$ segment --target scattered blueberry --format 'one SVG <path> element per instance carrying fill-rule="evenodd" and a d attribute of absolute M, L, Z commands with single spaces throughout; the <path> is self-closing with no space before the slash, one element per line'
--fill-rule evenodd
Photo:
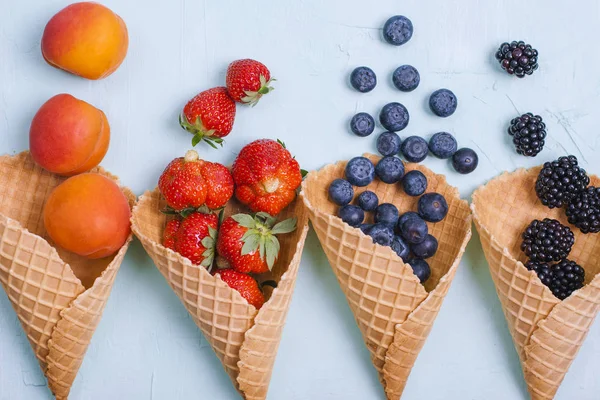
<path fill-rule="evenodd" d="M 422 218 L 418 217 L 414 217 L 406 220 L 400 227 L 400 231 L 403 238 L 411 244 L 415 244 L 420 243 L 425 240 L 425 239 L 428 234 L 428 227 L 426 223 Z"/>
<path fill-rule="evenodd" d="M 445 132 L 438 132 L 431 137 L 429 141 L 429 149 L 433 155 L 441 159 L 447 159 L 451 157 L 457 150 L 457 142 L 455 138 L 449 133 Z"/>
<path fill-rule="evenodd" d="M 422 283 L 424 283 L 430 278 L 431 272 L 429 264 L 424 260 L 416 258 L 408 262 L 412 268 L 414 273 L 420 281 Z"/>
<path fill-rule="evenodd" d="M 427 187 L 427 179 L 425 175 L 421 172 L 417 170 L 412 170 L 407 173 L 403 178 L 402 183 L 405 193 L 411 196 L 420 196 L 426 191 Z"/>
<path fill-rule="evenodd" d="M 375 175 L 375 168 L 372 162 L 368 159 L 364 157 L 355 157 L 348 162 L 345 171 L 346 178 L 352 185 L 362 187 L 369 185 L 374 179 Z"/>
<path fill-rule="evenodd" d="M 377 138 L 377 148 L 380 153 L 384 156 L 389 156 L 398 154 L 400 150 L 401 144 L 401 139 L 396 133 L 392 132 L 384 132 Z"/>
<path fill-rule="evenodd" d="M 452 157 L 452 162 L 454 169 L 458 172 L 462 174 L 468 174 L 472 172 L 477 168 L 478 164 L 478 157 L 477 153 L 473 150 L 469 148 L 460 148 Z"/>
<path fill-rule="evenodd" d="M 345 205 L 338 210 L 338 215 L 344 222 L 353 227 L 357 227 L 361 225 L 364 220 L 364 211 L 360 207 L 353 205 Z"/>
<path fill-rule="evenodd" d="M 421 219 L 421 218 L 418 213 L 414 212 L 407 212 L 403 214 L 399 217 L 399 218 L 397 226 L 397 231 L 401 233 L 402 230 L 401 225 L 408 220 L 414 218 Z"/>
<path fill-rule="evenodd" d="M 448 205 L 445 199 L 441 194 L 437 193 L 429 193 L 422 195 L 418 202 L 418 212 L 421 217 L 425 220 L 431 222 L 439 222 L 443 220 L 446 216 L 448 212 Z"/>
<path fill-rule="evenodd" d="M 368 235 L 369 234 L 369 230 L 375 225 L 373 224 L 364 223 L 360 225 L 359 228 L 363 233 Z"/>
<path fill-rule="evenodd" d="M 401 159 L 393 156 L 388 156 L 382 158 L 377 164 L 375 168 L 376 174 L 382 182 L 389 184 L 393 184 L 400 181 L 404 175 L 404 165 Z"/>
<path fill-rule="evenodd" d="M 367 234 L 372 237 L 374 243 L 379 244 L 383 246 L 391 246 L 393 242 L 394 237 L 394 233 L 392 228 L 388 225 L 383 223 L 379 223 L 374 225 L 369 229 Z"/>
<path fill-rule="evenodd" d="M 429 258 L 433 256 L 437 252 L 438 246 L 438 242 L 436 238 L 432 235 L 428 234 L 423 242 L 416 244 L 411 245 L 411 249 L 415 257 L 423 259 Z"/>
<path fill-rule="evenodd" d="M 342 206 L 349 204 L 352 200 L 354 196 L 354 190 L 351 184 L 347 181 L 343 179 L 336 179 L 330 184 L 329 189 L 329 196 L 332 201 L 336 204 Z"/>
<path fill-rule="evenodd" d="M 394 251 L 405 263 L 408 259 L 410 251 L 409 247 L 400 236 L 395 236 L 394 238 L 391 246 Z"/>
<path fill-rule="evenodd" d="M 416 68 L 410 65 L 402 65 L 395 70 L 392 77 L 393 83 L 400 91 L 406 92 L 410 92 L 417 88 L 420 82 L 420 75 Z"/>
<path fill-rule="evenodd" d="M 374 119 L 370 114 L 363 112 L 355 114 L 350 123 L 350 127 L 352 132 L 356 135 L 362 137 L 368 136 L 373 133 L 375 127 L 375 123 Z"/>
<path fill-rule="evenodd" d="M 422 138 L 418 136 L 410 136 L 404 140 L 401 146 L 401 151 L 403 155 L 408 161 L 417 163 L 423 161 L 427 156 L 429 150 L 427 142 Z"/>
<path fill-rule="evenodd" d="M 374 71 L 367 67 L 364 66 L 355 68 L 350 76 L 351 84 L 354 88 L 360 92 L 364 93 L 369 92 L 374 89 L 377 83 L 377 79 Z"/>
<path fill-rule="evenodd" d="M 429 104 L 431 109 L 437 116 L 444 117 L 448 117 L 453 114 L 456 110 L 457 106 L 457 99 L 453 92 L 447 89 L 439 89 L 433 93 L 430 97 Z"/>
<path fill-rule="evenodd" d="M 377 196 L 374 192 L 370 191 L 365 191 L 360 194 L 357 199 L 358 205 L 365 211 L 375 211 L 378 205 L 379 201 Z"/>
<path fill-rule="evenodd" d="M 399 46 L 408 42 L 411 38 L 413 34 L 413 26 L 411 20 L 404 16 L 397 15 L 392 17 L 388 19 L 384 25 L 383 30 L 383 36 L 386 42 L 393 45 Z"/>
<path fill-rule="evenodd" d="M 375 212 L 374 221 L 377 223 L 383 223 L 388 224 L 394 226 L 396 225 L 399 218 L 399 213 L 397 207 L 392 204 L 388 203 L 383 203 L 376 208 Z"/>
<path fill-rule="evenodd" d="M 395 132 L 403 130 L 408 125 L 409 121 L 409 115 L 408 110 L 401 104 L 396 102 L 385 104 L 385 106 L 382 109 L 379 116 L 380 122 L 385 129 L 389 131 Z"/>

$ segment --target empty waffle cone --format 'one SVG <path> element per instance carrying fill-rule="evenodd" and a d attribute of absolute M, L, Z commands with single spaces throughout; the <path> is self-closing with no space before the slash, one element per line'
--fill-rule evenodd
<path fill-rule="evenodd" d="M 513 340 L 521 361 L 526 382 L 532 399 L 546 400 L 553 399 L 563 379 L 583 342 L 592 323 L 600 308 L 600 234 L 582 234 L 576 227 L 571 227 L 575 235 L 575 244 L 569 256 L 586 270 L 586 285 L 563 301 L 558 300 L 539 279 L 534 271 L 527 270 L 523 263 L 528 260 L 520 249 L 522 233 L 533 219 L 555 218 L 563 224 L 569 226 L 563 209 L 550 209 L 542 205 L 535 193 L 535 182 L 540 171 L 540 167 L 527 170 L 520 169 L 512 173 L 504 173 L 476 191 L 473 195 L 472 209 L 476 225 L 496 288 Z M 600 186 L 600 178 L 591 176 L 591 185 Z"/>
<path fill-rule="evenodd" d="M 449 205 L 449 213 L 441 223 L 429 224 L 429 232 L 439 240 L 438 253 L 428 261 L 431 266 L 431 278 L 422 286 L 410 267 L 403 262 L 391 248 L 374 244 L 371 238 L 358 229 L 345 224 L 337 215 L 337 206 L 328 199 L 328 187 L 334 179 L 343 178 L 346 162 L 340 162 L 309 174 L 303 183 L 301 195 L 309 211 L 311 221 L 361 331 L 375 367 L 378 371 L 388 399 L 399 399 L 402 393 L 413 365 L 429 333 L 454 276 L 465 248 L 471 236 L 471 216 L 468 203 L 460 198 L 457 189 L 447 184 L 444 176 L 435 174 L 424 166 L 413 164 L 406 164 L 407 171 L 417 169 L 424 173 L 428 180 L 428 192 L 437 192 L 444 195 Z M 389 185 L 377 180 L 365 188 L 355 188 L 356 195 L 365 190 L 371 190 L 377 194 L 381 203 L 394 203 L 401 212 L 416 211 L 417 198 L 406 195 L 400 185 Z M 375 163 L 381 158 L 371 155 L 364 155 Z"/>
<path fill-rule="evenodd" d="M 44 203 L 54 188 L 66 179 L 52 174 L 35 165 L 27 151 L 14 156 L 0 156 L 0 281 L 13 306 L 45 375 L 50 389 L 58 399 L 66 399 L 92 337 L 101 317 L 115 278 L 131 240 L 131 236 L 116 255 L 98 260 L 89 260 L 53 246 L 47 237 L 44 227 L 42 215 Z M 136 197 L 127 188 L 122 188 L 132 207 Z M 116 177 L 100 168 L 92 170 L 117 181 Z"/>
<path fill-rule="evenodd" d="M 132 229 L 160 271 L 182 302 L 211 345 L 242 397 L 249 400 L 257 400 L 266 398 L 273 367 L 287 313 L 295 284 L 303 248 L 308 229 L 308 217 L 301 201 L 296 200 L 277 217 L 281 220 L 293 217 L 298 219 L 297 229 L 292 233 L 278 236 L 281 246 L 279 257 L 269 277 L 277 282 L 277 288 L 267 293 L 269 297 L 260 310 L 251 305 L 237 292 L 219 278 L 212 275 L 202 266 L 194 265 L 186 258 L 162 245 L 162 236 L 168 218 L 160 211 L 167 205 L 157 189 L 156 189 L 143 195 L 134 209 L 132 219 Z M 242 208 L 232 201 L 225 211 L 226 216 L 239 212 Z"/>

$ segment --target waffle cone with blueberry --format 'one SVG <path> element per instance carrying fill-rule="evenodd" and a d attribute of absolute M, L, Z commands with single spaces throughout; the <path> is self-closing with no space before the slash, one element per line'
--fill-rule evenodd
<path fill-rule="evenodd" d="M 439 240 L 439 248 L 434 256 L 427 260 L 431 267 L 431 277 L 422 285 L 410 265 L 404 262 L 391 247 L 385 247 L 374 243 L 371 237 L 343 222 L 336 214 L 338 206 L 328 199 L 328 188 L 333 181 L 343 177 L 347 162 L 340 162 L 310 173 L 303 183 L 301 194 L 318 237 L 358 324 L 375 367 L 378 371 L 388 399 L 399 399 L 418 355 L 422 348 L 453 279 L 463 253 L 471 235 L 471 215 L 467 202 L 460 199 L 458 190 L 447 183 L 444 176 L 438 175 L 421 165 L 407 164 L 406 171 L 419 170 L 426 176 L 429 183 L 427 192 L 438 192 L 445 197 L 449 206 L 448 214 L 442 222 L 428 224 L 430 233 Z M 376 180 L 366 186 L 355 188 L 356 196 L 367 190 L 375 192 L 381 203 L 393 203 L 402 211 L 416 211 L 418 198 L 407 195 L 400 184 L 387 184 L 380 180 Z M 381 157 L 366 155 L 375 164 Z"/>
<path fill-rule="evenodd" d="M 472 207 L 474 219 L 513 340 L 521 361 L 526 382 L 532 399 L 537 400 L 552 400 L 577 354 L 600 307 L 600 234 L 587 233 L 568 223 L 562 197 L 557 197 L 555 193 L 564 193 L 564 197 L 570 197 L 569 190 L 580 190 L 588 183 L 595 187 L 600 186 L 600 179 L 591 175 L 590 179 L 571 174 L 582 185 L 572 185 L 568 190 L 548 191 L 540 184 L 536 195 L 536 182 L 541 171 L 540 167 L 527 170 L 520 169 L 512 173 L 505 173 L 489 182 L 474 193 Z M 567 288 L 556 276 L 555 271 L 563 277 L 568 273 L 576 285 Z M 554 232 L 550 241 L 536 241 L 530 239 L 541 232 L 544 236 L 550 231 Z M 583 269 L 585 273 L 583 285 L 577 280 L 582 278 Z M 544 198 L 544 205 L 538 197 Z"/>

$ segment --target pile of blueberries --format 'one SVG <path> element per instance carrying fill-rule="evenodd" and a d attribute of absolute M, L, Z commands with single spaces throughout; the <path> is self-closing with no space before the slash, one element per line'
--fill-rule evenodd
<path fill-rule="evenodd" d="M 410 118 L 409 113 L 405 106 L 397 102 L 392 102 L 384 106 L 380 112 L 379 119 L 381 125 L 388 131 L 381 134 L 377 142 L 378 148 L 382 155 L 388 156 L 397 154 L 401 151 L 406 160 L 412 162 L 421 162 L 426 158 L 429 150 L 437 157 L 447 159 L 452 157 L 452 165 L 457 172 L 467 174 L 475 170 L 478 164 L 478 154 L 470 148 L 457 149 L 457 143 L 453 136 L 446 132 L 436 133 L 430 140 L 429 146 L 423 138 L 418 136 L 410 136 L 401 143 L 400 137 L 395 133 L 406 128 Z M 409 41 L 413 33 L 413 26 L 411 21 L 403 16 L 393 16 L 385 24 L 383 30 L 384 39 L 390 44 L 399 46 Z M 448 117 L 456 111 L 458 102 L 454 93 L 447 89 L 438 89 L 429 97 L 429 105 L 433 113 L 441 117 Z M 420 82 L 420 75 L 417 69 L 410 65 L 402 65 L 395 70 L 392 77 L 394 86 L 404 92 L 410 92 L 416 89 Z M 377 77 L 372 69 L 364 66 L 357 68 L 351 73 L 350 80 L 351 85 L 359 92 L 364 93 L 372 91 L 377 86 Z M 371 135 L 375 128 L 375 120 L 371 115 L 365 112 L 360 112 L 353 117 L 350 123 L 351 131 L 358 136 L 365 137 Z"/>
<path fill-rule="evenodd" d="M 355 157 L 348 162 L 345 169 L 345 179 L 336 179 L 331 183 L 328 191 L 331 201 L 340 206 L 338 215 L 344 222 L 353 227 L 359 228 L 377 244 L 391 247 L 403 261 L 409 264 L 420 281 L 424 283 L 431 275 L 430 265 L 424 260 L 434 256 L 438 249 L 438 240 L 429 233 L 427 222 L 437 223 L 443 220 L 449 211 L 446 199 L 439 193 L 425 193 L 428 185 L 426 176 L 418 170 L 413 170 L 406 173 L 403 161 L 393 155 L 381 158 L 376 167 L 367 157 Z M 419 197 L 417 211 L 404 212 L 401 216 L 397 207 L 390 203 L 379 204 L 378 196 L 372 191 L 364 191 L 357 196 L 355 204 L 350 204 L 355 198 L 355 187 L 367 187 L 376 177 L 386 184 L 401 184 L 407 195 Z M 373 212 L 373 223 L 365 223 L 367 212 Z"/>

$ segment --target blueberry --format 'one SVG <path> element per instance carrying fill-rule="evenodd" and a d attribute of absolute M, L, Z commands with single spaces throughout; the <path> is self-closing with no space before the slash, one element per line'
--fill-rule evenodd
<path fill-rule="evenodd" d="M 449 133 L 445 132 L 438 132 L 431 137 L 429 141 L 429 151 L 437 157 L 441 159 L 447 159 L 451 157 L 457 150 L 457 142 L 455 138 Z"/>
<path fill-rule="evenodd" d="M 416 244 L 411 245 L 411 249 L 415 257 L 423 259 L 429 258 L 433 256 L 437 252 L 438 246 L 438 242 L 436 238 L 432 235 L 428 234 L 423 242 Z"/>
<path fill-rule="evenodd" d="M 374 226 L 374 224 L 370 224 L 364 223 L 360 225 L 359 228 L 363 233 L 368 235 L 369 234 L 369 230 Z"/>
<path fill-rule="evenodd" d="M 362 137 L 368 136 L 373 133 L 375 126 L 375 122 L 373 117 L 367 113 L 363 112 L 355 114 L 350 123 L 350 127 L 352 132 L 356 135 Z"/>
<path fill-rule="evenodd" d="M 377 164 L 375 168 L 376 174 L 382 182 L 389 184 L 393 184 L 399 182 L 402 178 L 404 174 L 404 166 L 403 162 L 399 158 L 392 156 L 388 156 L 382 158 Z"/>
<path fill-rule="evenodd" d="M 379 116 L 380 122 L 385 129 L 389 131 L 395 132 L 403 130 L 408 125 L 409 121 L 409 115 L 408 111 L 402 104 L 395 102 L 384 105 L 382 109 Z"/>
<path fill-rule="evenodd" d="M 397 207 L 389 203 L 385 203 L 380 205 L 376 208 L 375 213 L 374 219 L 376 223 L 383 223 L 388 224 L 394 226 L 396 225 L 399 218 L 399 213 Z"/>
<path fill-rule="evenodd" d="M 401 151 L 403 155 L 408 161 L 417 163 L 423 161 L 427 157 L 428 151 L 428 145 L 426 141 L 422 138 L 418 136 L 410 136 L 404 140 L 401 146 Z"/>
<path fill-rule="evenodd" d="M 375 168 L 372 162 L 368 159 L 364 157 L 355 157 L 348 162 L 345 171 L 346 178 L 352 185 L 362 187 L 369 185 L 374 179 L 375 175 Z"/>
<path fill-rule="evenodd" d="M 416 258 L 408 262 L 412 268 L 414 273 L 420 281 L 422 283 L 424 283 L 430 278 L 431 272 L 429 264 L 424 260 Z"/>
<path fill-rule="evenodd" d="M 389 156 L 398 154 L 400 150 L 401 144 L 401 139 L 396 133 L 392 132 L 384 132 L 377 138 L 377 148 L 380 153 L 384 156 Z"/>
<path fill-rule="evenodd" d="M 420 243 L 425 240 L 425 239 L 428 234 L 428 227 L 426 223 L 422 218 L 418 217 L 414 217 L 406 220 L 400 227 L 400 231 L 403 238 L 411 244 L 415 244 Z"/>
<path fill-rule="evenodd" d="M 421 219 L 421 218 L 418 213 L 414 212 L 406 212 L 400 216 L 397 225 L 397 231 L 401 233 L 402 229 L 401 226 L 408 220 L 414 218 Z"/>
<path fill-rule="evenodd" d="M 394 234 L 393 230 L 388 224 L 379 223 L 374 225 L 369 229 L 367 234 L 372 237 L 374 243 L 379 244 L 383 246 L 391 246 L 394 238 Z"/>
<path fill-rule="evenodd" d="M 336 179 L 330 184 L 329 189 L 329 196 L 332 201 L 336 204 L 342 206 L 349 204 L 352 200 L 354 196 L 354 190 L 351 184 L 347 181 L 343 179 Z"/>
<path fill-rule="evenodd" d="M 383 36 L 386 42 L 393 45 L 399 46 L 408 42 L 411 38 L 413 34 L 413 26 L 411 21 L 407 17 L 398 15 L 392 17 L 387 20 L 383 28 Z"/>
<path fill-rule="evenodd" d="M 357 201 L 359 206 L 365 211 L 375 211 L 378 205 L 379 201 L 377 196 L 374 192 L 370 191 L 365 191 L 358 196 Z"/>
<path fill-rule="evenodd" d="M 367 67 L 363 66 L 355 68 L 353 71 L 350 78 L 351 84 L 354 88 L 360 92 L 364 93 L 369 92 L 374 89 L 377 83 L 377 79 L 374 71 Z"/>
<path fill-rule="evenodd" d="M 405 175 L 402 181 L 402 183 L 405 193 L 411 196 L 420 196 L 426 191 L 427 187 L 427 179 L 425 175 L 421 172 L 417 170 L 412 170 Z"/>
<path fill-rule="evenodd" d="M 410 65 L 402 65 L 395 70 L 392 77 L 393 83 L 400 91 L 406 92 L 410 92 L 417 88 L 420 82 L 420 75 L 416 68 Z"/>
<path fill-rule="evenodd" d="M 405 262 L 409 259 L 408 258 L 410 251 L 409 247 L 400 236 L 395 236 L 392 243 L 391 247 L 401 259 Z"/>
<path fill-rule="evenodd" d="M 456 151 L 452 157 L 452 162 L 454 169 L 458 172 L 462 174 L 468 174 L 472 172 L 477 168 L 478 164 L 478 157 L 477 153 L 473 150 L 469 148 L 462 148 Z"/>
<path fill-rule="evenodd" d="M 421 217 L 425 220 L 431 222 L 439 222 L 443 220 L 446 216 L 448 212 L 448 205 L 445 199 L 441 194 L 437 193 L 429 193 L 422 195 L 418 202 L 418 212 Z"/>
<path fill-rule="evenodd" d="M 338 210 L 338 215 L 344 222 L 353 227 L 357 227 L 361 225 L 364 220 L 364 211 L 360 207 L 353 205 L 345 205 Z"/>
<path fill-rule="evenodd" d="M 457 106 L 457 99 L 453 92 L 447 89 L 439 89 L 430 96 L 429 103 L 431 109 L 437 116 L 444 117 L 448 117 L 453 114 L 456 110 Z"/>

